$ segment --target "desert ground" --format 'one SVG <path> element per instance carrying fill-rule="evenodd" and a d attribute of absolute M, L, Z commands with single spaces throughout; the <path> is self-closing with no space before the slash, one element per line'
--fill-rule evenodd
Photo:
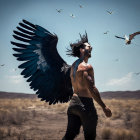
<path fill-rule="evenodd" d="M 22 98 L 20 95 L 16 98 L 9 98 L 9 96 L 4 98 L 0 98 L 0 140 L 61 140 L 65 133 L 67 124 L 67 109 L 69 102 L 68 103 L 52 105 L 50 106 L 47 102 L 41 101 L 37 97 L 31 98 L 33 97 L 26 97 Z M 106 118 L 100 106 L 95 102 L 95 106 L 97 110 L 98 116 L 97 136 L 96 140 L 140 140 L 140 99 L 130 99 L 132 98 L 127 99 L 123 98 L 124 99 L 112 99 L 114 98 L 109 99 L 103 98 L 103 100 L 111 109 L 113 114 L 111 118 Z M 75 140 L 84 140 L 84 137 L 82 127 L 81 128 L 80 133 Z"/>

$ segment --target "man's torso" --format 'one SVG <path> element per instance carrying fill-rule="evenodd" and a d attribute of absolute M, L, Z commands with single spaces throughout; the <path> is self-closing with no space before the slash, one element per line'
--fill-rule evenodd
<path fill-rule="evenodd" d="M 82 97 L 87 97 L 92 98 L 92 96 L 89 90 L 88 89 L 87 85 L 86 84 L 86 80 L 83 75 L 83 73 L 86 69 L 85 70 L 86 65 L 88 68 L 88 64 L 86 64 L 83 62 L 80 63 L 76 71 L 75 78 L 73 75 L 75 64 L 75 62 L 74 62 L 71 69 L 71 73 L 70 75 L 72 83 L 74 94 L 72 95 Z M 89 69 L 88 72 L 88 73 L 93 72 L 93 69 Z"/>

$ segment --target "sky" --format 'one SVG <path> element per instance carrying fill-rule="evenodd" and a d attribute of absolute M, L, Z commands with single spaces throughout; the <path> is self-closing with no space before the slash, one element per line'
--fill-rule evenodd
<path fill-rule="evenodd" d="M 116 35 L 121 36 L 128 35 L 140 30 L 140 0 L 73 0 L 69 1 L 63 0 L 21 0 L 0 0 L 0 91 L 14 92 L 29 93 L 36 93 L 30 89 L 29 85 L 26 81 L 27 79 L 23 78 L 20 74 L 22 70 L 17 68 L 22 62 L 17 61 L 15 57 L 12 55 L 14 52 L 10 43 L 10 41 L 15 41 L 13 37 L 13 30 L 15 30 L 18 23 L 25 19 L 33 23 L 41 26 L 45 28 L 51 32 L 57 34 L 58 38 L 58 42 L 57 47 L 58 51 L 61 56 L 68 64 L 72 64 L 77 58 L 69 57 L 66 54 L 66 48 L 70 46 L 68 45 L 80 39 L 79 33 L 84 34 L 86 30 L 88 35 L 88 39 L 90 44 L 93 48 L 92 55 L 88 62 L 93 66 L 94 70 L 95 78 L 95 82 L 96 86 L 100 92 L 107 91 L 113 91 L 140 90 L 140 74 L 136 76 L 136 73 L 140 72 L 140 35 L 135 36 L 135 39 L 132 40 L 132 44 L 126 45 L 124 40 L 119 39 L 114 37 Z M 58 13 L 56 9 L 62 9 L 62 13 Z M 75 18 L 71 18 L 70 14 L 74 14 Z M 106 11 L 112 11 L 112 14 L 110 14 Z M 83 5 L 81 9 L 79 5 Z M 104 34 L 107 30 L 108 34 Z"/>

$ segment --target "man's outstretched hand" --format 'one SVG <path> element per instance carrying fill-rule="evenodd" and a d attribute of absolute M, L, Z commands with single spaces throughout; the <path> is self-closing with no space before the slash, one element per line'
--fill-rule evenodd
<path fill-rule="evenodd" d="M 112 115 L 111 111 L 108 107 L 104 107 L 106 108 L 103 108 L 104 114 L 105 112 L 106 117 L 111 117 Z"/>

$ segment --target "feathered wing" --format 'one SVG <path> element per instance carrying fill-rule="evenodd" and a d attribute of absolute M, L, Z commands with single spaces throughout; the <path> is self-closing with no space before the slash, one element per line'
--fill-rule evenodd
<path fill-rule="evenodd" d="M 125 38 L 117 36 L 115 36 L 117 38 L 126 40 L 125 39 Z"/>
<path fill-rule="evenodd" d="M 26 78 L 28 78 L 26 82 L 30 82 L 30 88 L 34 90 L 38 96 L 42 100 L 44 100 L 50 104 L 54 104 L 59 102 L 63 103 L 64 102 L 68 102 L 72 96 L 73 92 L 71 83 L 70 74 L 70 70 L 71 66 L 70 66 L 62 59 L 58 53 L 56 46 L 57 46 L 58 39 L 57 35 L 52 34 L 47 30 L 38 25 L 35 25 L 23 19 L 23 23 L 19 23 L 20 27 L 17 27 L 18 31 L 14 31 L 14 33 L 13 37 L 17 40 L 24 42 L 22 43 L 11 42 L 12 44 L 16 46 L 17 47 L 12 49 L 17 52 L 19 53 L 13 54 L 19 61 L 25 61 L 18 67 L 24 70 L 20 73 Z"/>
<path fill-rule="evenodd" d="M 132 40 L 136 35 L 140 34 L 140 30 L 139 32 L 135 32 L 135 33 L 129 35 L 129 39 Z"/>

